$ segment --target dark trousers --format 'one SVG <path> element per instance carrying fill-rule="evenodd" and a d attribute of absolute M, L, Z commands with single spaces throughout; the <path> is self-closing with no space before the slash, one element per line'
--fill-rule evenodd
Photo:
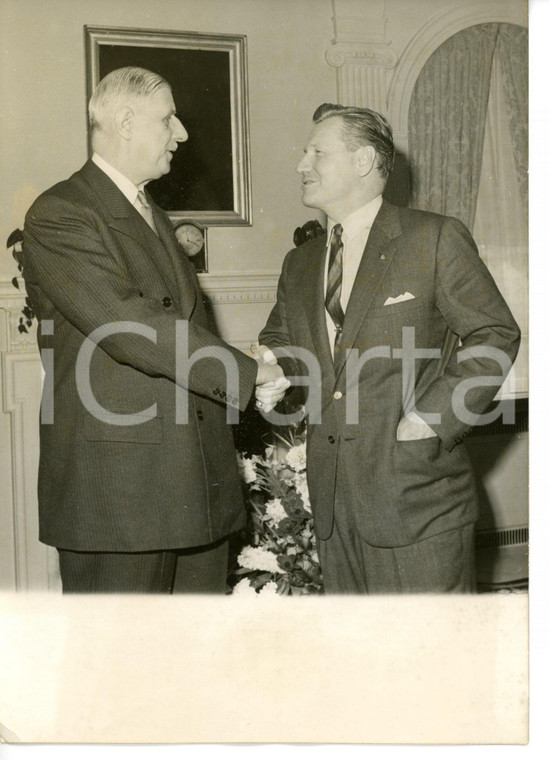
<path fill-rule="evenodd" d="M 78 552 L 59 549 L 60 570 L 64 593 L 154 593 L 161 594 L 182 593 L 225 594 L 226 586 L 229 541 L 228 537 L 214 543 L 203 546 L 176 550 L 129 553 Z"/>
<path fill-rule="evenodd" d="M 336 484 L 334 529 L 328 540 L 318 540 L 318 552 L 326 593 L 333 594 L 450 593 L 472 593 L 476 592 L 474 553 L 474 523 L 468 524 L 455 530 L 448 531 L 406 546 L 390 548 L 382 548 L 369 545 L 359 534 L 354 516 L 355 510 L 348 482 L 351 473 L 347 471 L 345 478 L 339 478 Z"/>

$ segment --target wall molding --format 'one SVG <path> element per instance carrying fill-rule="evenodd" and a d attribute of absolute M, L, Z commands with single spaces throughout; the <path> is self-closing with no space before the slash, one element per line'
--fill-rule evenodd
<path fill-rule="evenodd" d="M 240 273 L 198 274 L 199 280 L 203 291 L 213 304 L 275 303 L 276 299 L 276 293 L 279 276 L 279 272 L 250 272 L 248 273 Z"/>
<path fill-rule="evenodd" d="M 399 136 L 402 144 L 405 135 L 407 144 L 409 106 L 416 80 L 430 56 L 450 37 L 468 27 L 484 23 L 508 23 L 523 26 L 527 26 L 527 17 L 523 5 L 515 0 L 471 0 L 461 3 L 451 10 L 445 11 L 434 17 L 420 29 L 408 44 L 401 56 L 388 90 L 388 116 L 393 129 Z"/>
<path fill-rule="evenodd" d="M 281 272 L 275 271 L 265 272 L 231 273 L 200 273 L 198 277 L 203 292 L 207 294 L 214 303 L 240 303 L 275 302 L 278 280 Z M 26 335 L 18 332 L 17 327 L 21 310 L 25 304 L 25 291 L 23 281 L 19 279 L 21 290 L 17 291 L 10 280 L 1 279 L 0 284 L 0 308 L 8 312 L 10 319 L 10 334 L 12 350 L 17 350 L 29 344 L 36 345 L 36 340 L 33 333 Z"/>
<path fill-rule="evenodd" d="M 39 439 L 38 426 L 40 402 L 41 361 L 37 350 L 32 352 L 3 352 L 1 368 L 2 411 L 10 417 L 10 445 L 11 455 L 9 464 L 11 479 L 11 504 L 13 533 L 2 540 L 12 542 L 14 591 L 60 590 L 58 559 L 56 550 L 39 542 L 37 487 L 37 479 L 39 455 Z"/>
<path fill-rule="evenodd" d="M 25 432 L 25 399 L 18 392 L 17 374 L 24 364 L 35 365 L 39 360 L 37 356 L 32 354 L 18 355 L 7 353 L 2 363 L 3 411 L 11 416 L 11 463 L 13 498 L 12 508 L 13 512 L 15 563 L 15 581 L 17 590 L 29 590 L 29 576 L 30 576 L 27 559 L 29 555 L 28 546 L 28 537 L 27 512 L 29 505 L 27 494 L 30 485 L 36 483 L 36 473 L 29 473 L 25 453 L 29 448 L 29 442 Z M 35 367 L 23 368 L 24 372 L 33 372 Z"/>

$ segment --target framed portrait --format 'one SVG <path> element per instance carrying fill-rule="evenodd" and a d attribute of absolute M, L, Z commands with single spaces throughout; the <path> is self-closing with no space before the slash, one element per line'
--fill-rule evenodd
<path fill-rule="evenodd" d="M 245 35 L 208 34 L 108 27 L 85 26 L 85 32 L 88 100 L 97 84 L 105 75 L 118 68 L 131 65 L 146 68 L 164 77 L 171 85 L 177 113 L 189 135 L 188 140 L 180 144 L 173 158 L 170 173 L 148 184 L 147 189 L 155 200 L 169 215 L 173 222 L 191 219 L 205 226 L 252 225 L 247 72 L 247 44 Z"/>

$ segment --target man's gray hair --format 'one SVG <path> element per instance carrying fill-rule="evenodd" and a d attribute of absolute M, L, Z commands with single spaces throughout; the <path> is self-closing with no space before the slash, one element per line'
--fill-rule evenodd
<path fill-rule="evenodd" d="M 348 150 L 353 151 L 365 145 L 370 145 L 374 147 L 378 158 L 378 170 L 382 177 L 388 178 L 393 168 L 395 150 L 393 141 L 392 130 L 387 120 L 380 114 L 368 108 L 348 107 L 337 104 L 325 103 L 318 107 L 313 116 L 313 123 L 319 123 L 331 117 L 339 117 L 343 125 L 342 137 Z"/>
<path fill-rule="evenodd" d="M 102 79 L 95 89 L 89 102 L 89 121 L 92 131 L 103 128 L 106 116 L 110 113 L 123 101 L 130 102 L 140 98 L 145 98 L 164 87 L 171 88 L 168 82 L 158 74 L 139 67 L 124 67 L 111 72 Z"/>

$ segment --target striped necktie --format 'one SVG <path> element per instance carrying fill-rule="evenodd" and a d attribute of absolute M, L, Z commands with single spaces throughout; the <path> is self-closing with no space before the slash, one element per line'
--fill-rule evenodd
<path fill-rule="evenodd" d="M 136 208 L 154 232 L 158 235 L 158 234 L 154 220 L 152 209 L 150 205 L 147 200 L 145 193 L 139 189 L 135 204 Z"/>
<path fill-rule="evenodd" d="M 343 244 L 342 240 L 343 228 L 339 223 L 333 227 L 330 246 L 325 306 L 337 330 L 336 339 L 336 346 L 337 346 L 343 329 L 344 313 L 341 305 L 341 301 L 343 258 Z"/>

